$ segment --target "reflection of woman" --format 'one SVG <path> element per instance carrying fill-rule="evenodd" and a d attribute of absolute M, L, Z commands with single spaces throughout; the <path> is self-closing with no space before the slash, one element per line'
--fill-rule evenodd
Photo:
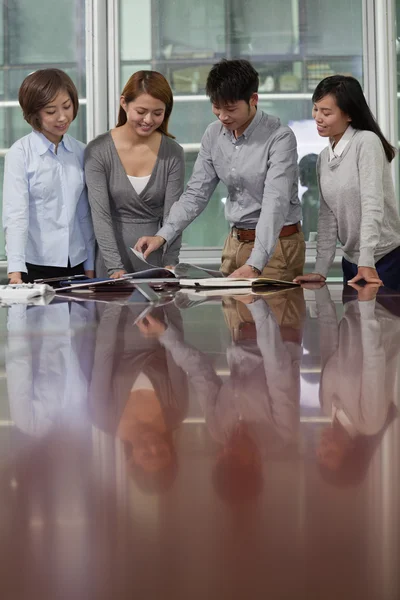
<path fill-rule="evenodd" d="M 5 161 L 3 200 L 3 223 L 5 231 L 8 262 L 8 275 L 12 284 L 43 278 L 63 277 L 85 273 L 91 278 L 94 274 L 94 236 L 87 196 L 83 168 L 84 145 L 67 134 L 68 130 L 78 111 L 78 94 L 75 86 L 67 74 L 57 69 L 43 69 L 35 72 L 26 77 L 19 90 L 19 100 L 25 119 L 34 129 L 31 133 L 17 141 L 7 153 Z"/>
<path fill-rule="evenodd" d="M 77 303 L 59 302 L 53 301 L 49 306 L 37 306 L 15 305 L 9 307 L 7 323 L 9 336 L 6 351 L 6 361 L 7 383 L 11 417 L 18 429 L 31 436 L 41 437 L 55 428 L 84 422 L 87 411 L 87 398 L 92 367 L 94 344 L 92 325 L 95 318 L 94 303 L 81 302 Z"/>
<path fill-rule="evenodd" d="M 180 196 L 183 190 L 184 172 L 184 157 L 182 148 L 174 141 L 168 130 L 168 123 L 173 104 L 172 91 L 167 81 L 161 74 L 154 71 L 139 71 L 131 76 L 122 92 L 119 116 L 116 128 L 98 137 L 87 146 L 85 168 L 93 220 L 99 251 L 96 261 L 97 274 L 117 278 L 124 273 L 142 269 L 142 264 L 130 250 L 141 235 L 154 235 L 169 213 L 171 206 Z M 177 264 L 181 240 L 180 236 L 163 254 L 161 250 L 152 256 L 152 262 L 158 266 Z"/>
<path fill-rule="evenodd" d="M 335 307 L 330 298 L 328 288 L 324 287 L 315 292 L 316 296 L 320 330 L 322 370 L 320 390 L 320 399 L 324 411 L 332 420 L 332 426 L 323 430 L 317 453 L 318 459 L 325 476 L 337 483 L 355 483 L 364 474 L 376 446 L 395 412 L 394 403 L 400 344 L 400 320 L 376 302 L 373 297 L 364 301 L 351 301 L 345 307 L 345 313 L 338 326 Z M 366 288 L 361 288 L 361 297 L 366 297 Z"/>
<path fill-rule="evenodd" d="M 99 427 L 115 435 L 123 441 L 130 470 L 137 483 L 144 489 L 161 491 L 170 485 L 175 477 L 177 466 L 172 433 L 180 424 L 185 416 L 187 403 L 186 375 L 174 362 L 170 354 L 162 348 L 155 337 L 144 337 L 134 325 L 135 317 L 134 307 L 108 305 L 102 314 L 97 334 L 95 358 L 90 395 L 90 406 L 93 417 Z M 174 306 L 154 311 L 161 323 L 175 322 L 180 329 L 179 316 Z"/>
<path fill-rule="evenodd" d="M 330 139 L 330 144 L 319 156 L 317 167 L 320 196 L 320 206 L 318 230 L 317 259 L 314 273 L 297 277 L 296 281 L 324 281 L 332 264 L 335 255 L 337 239 L 342 243 L 344 255 L 342 265 L 345 282 L 363 280 L 372 283 L 382 283 L 389 288 L 400 289 L 400 221 L 391 172 L 391 163 L 395 155 L 395 150 L 384 137 L 367 104 L 360 85 L 357 80 L 351 77 L 335 75 L 320 82 L 313 95 L 313 113 L 319 135 Z"/>

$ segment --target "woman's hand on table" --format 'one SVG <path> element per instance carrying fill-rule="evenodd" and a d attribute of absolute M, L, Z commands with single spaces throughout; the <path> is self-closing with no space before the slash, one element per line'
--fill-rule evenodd
<path fill-rule="evenodd" d="M 119 270 L 115 272 L 109 277 L 112 279 L 117 279 L 122 277 L 122 276 L 127 274 L 127 271 L 123 270 Z"/>

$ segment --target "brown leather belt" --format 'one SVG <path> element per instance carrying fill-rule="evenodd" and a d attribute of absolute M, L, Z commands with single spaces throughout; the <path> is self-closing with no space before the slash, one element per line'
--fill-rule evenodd
<path fill-rule="evenodd" d="M 235 341 L 256 340 L 257 338 L 257 333 L 255 323 L 246 322 L 246 323 L 239 323 L 239 329 L 237 333 Z"/>
<path fill-rule="evenodd" d="M 239 242 L 251 242 L 255 241 L 255 237 L 256 229 L 243 229 L 235 227 L 232 227 L 231 233 L 232 237 L 236 238 Z M 284 226 L 281 230 L 279 237 L 287 237 L 296 233 L 300 231 L 300 221 L 299 223 Z"/>

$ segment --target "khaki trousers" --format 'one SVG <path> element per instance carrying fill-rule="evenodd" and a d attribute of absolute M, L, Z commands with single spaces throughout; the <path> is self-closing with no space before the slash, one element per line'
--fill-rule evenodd
<path fill-rule="evenodd" d="M 288 281 L 292 281 L 296 276 L 303 274 L 303 270 L 305 261 L 305 243 L 302 231 L 283 238 L 279 238 L 274 252 L 270 260 L 262 272 L 262 276 L 277 279 Z M 255 242 L 240 242 L 236 238 L 229 234 L 225 242 L 222 254 L 221 271 L 226 276 L 232 273 L 237 269 L 245 265 L 250 256 Z"/>
<path fill-rule="evenodd" d="M 293 289 L 288 289 L 275 293 L 270 296 L 260 297 L 257 301 L 264 301 L 272 312 L 279 327 L 283 341 L 292 341 L 297 343 L 301 343 L 304 324 L 306 316 L 306 307 L 302 288 L 295 288 Z M 251 313 L 245 304 L 237 298 L 230 297 L 223 299 L 222 303 L 225 320 L 231 332 L 232 339 L 236 341 L 240 340 L 240 334 L 244 324 L 247 326 L 254 323 Z M 256 331 L 254 326 L 254 332 L 253 336 L 256 340 Z M 246 335 L 250 331 L 246 328 Z M 254 301 L 259 297 L 254 296 Z"/>

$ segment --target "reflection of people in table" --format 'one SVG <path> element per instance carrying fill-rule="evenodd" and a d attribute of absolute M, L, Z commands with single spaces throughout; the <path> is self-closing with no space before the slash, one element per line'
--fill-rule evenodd
<path fill-rule="evenodd" d="M 247 500 L 261 490 L 261 461 L 268 455 L 282 452 L 296 442 L 298 425 L 299 395 L 299 367 L 301 356 L 301 327 L 304 314 L 304 301 L 301 289 L 278 294 L 267 301 L 256 296 L 246 297 L 241 300 L 226 299 L 223 304 L 226 320 L 232 333 L 232 344 L 227 350 L 227 358 L 230 371 L 229 377 L 224 382 L 216 373 L 208 356 L 185 343 L 181 335 L 172 327 L 166 328 L 159 338 L 162 345 L 171 352 L 173 358 L 188 374 L 191 388 L 202 407 L 208 428 L 214 439 L 221 443 L 221 450 L 214 469 L 214 481 L 222 496 L 231 501 Z M 149 319 L 148 329 L 157 328 L 157 323 Z"/>
<path fill-rule="evenodd" d="M 95 359 L 90 396 L 91 411 L 96 424 L 105 431 L 113 434 L 123 442 L 130 471 L 136 482 L 146 491 L 162 491 L 171 485 L 177 473 L 177 460 L 173 442 L 173 432 L 180 424 L 186 413 L 187 398 L 185 374 L 175 364 L 169 352 L 160 345 L 156 336 L 148 335 L 143 327 L 144 335 L 134 324 L 137 314 L 137 307 L 109 304 L 105 309 L 100 320 L 96 341 Z M 172 322 L 177 331 L 181 330 L 179 311 L 173 307 L 167 307 L 163 309 L 156 309 L 157 320 L 164 328 Z"/>
<path fill-rule="evenodd" d="M 315 292 L 320 330 L 320 345 L 322 365 L 320 400 L 325 414 L 332 418 L 332 425 L 323 430 L 317 451 L 317 455 L 323 474 L 334 483 L 357 483 L 365 473 L 373 453 L 390 421 L 396 412 L 394 407 L 395 387 L 399 364 L 400 338 L 400 319 L 389 312 L 375 298 L 378 288 L 374 285 L 371 294 L 369 288 L 360 288 L 359 299 L 346 303 L 344 315 L 338 325 L 335 308 L 326 286 Z"/>
<path fill-rule="evenodd" d="M 51 428 L 64 426 L 68 424 L 77 426 L 86 413 L 87 399 L 93 356 L 93 337 L 94 303 L 77 303 L 57 302 L 46 306 L 13 305 L 8 310 L 8 340 L 6 352 L 6 361 L 7 383 L 11 417 L 17 428 L 29 435 L 44 436 Z"/>

